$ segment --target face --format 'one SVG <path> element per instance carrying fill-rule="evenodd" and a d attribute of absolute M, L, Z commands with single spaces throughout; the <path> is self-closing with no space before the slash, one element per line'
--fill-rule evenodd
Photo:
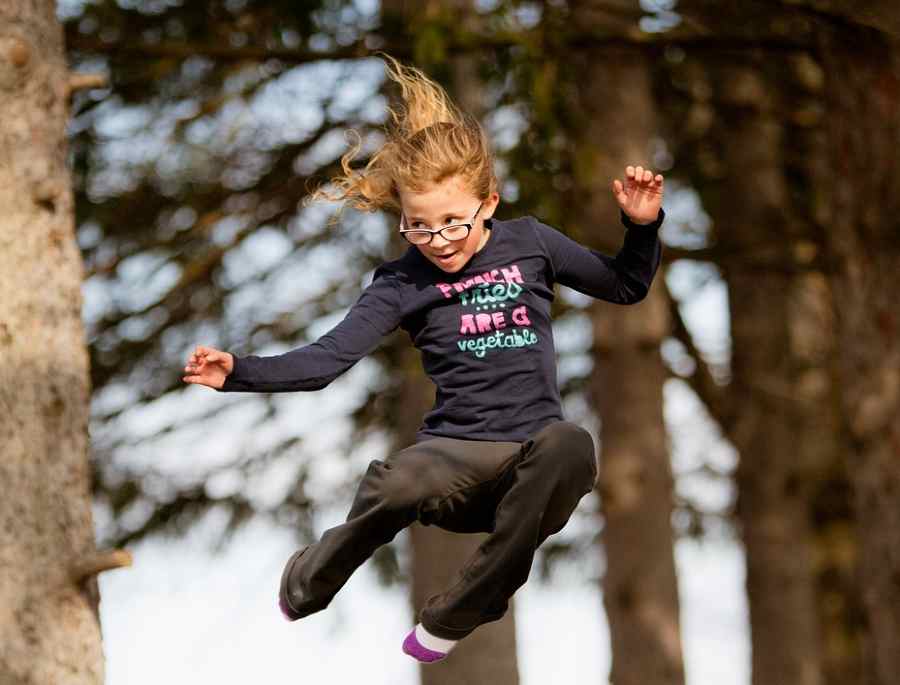
<path fill-rule="evenodd" d="M 489 230 L 484 228 L 484 219 L 491 217 L 499 201 L 499 194 L 494 192 L 484 202 L 473 222 L 472 218 L 482 201 L 466 187 L 464 179 L 460 176 L 452 176 L 422 192 L 400 191 L 403 227 L 408 229 L 421 228 L 435 229 L 444 226 L 463 223 L 472 223 L 472 228 L 466 238 L 449 241 L 439 234 L 435 234 L 429 243 L 415 246 L 430 261 L 446 272 L 453 273 L 462 269 L 473 255 L 484 247 L 489 237 Z M 444 260 L 441 255 L 452 255 Z"/>

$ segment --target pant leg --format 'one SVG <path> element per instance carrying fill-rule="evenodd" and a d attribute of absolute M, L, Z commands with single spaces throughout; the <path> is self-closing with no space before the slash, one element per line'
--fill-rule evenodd
<path fill-rule="evenodd" d="M 483 495 L 485 483 L 492 484 L 497 476 L 516 455 L 521 445 L 514 442 L 489 443 L 451 438 L 439 437 L 420 442 L 387 456 L 385 460 L 372 460 L 361 480 L 345 522 L 326 530 L 319 541 L 307 547 L 301 556 L 292 555 L 285 567 L 281 592 L 296 613 L 305 616 L 324 609 L 357 568 L 380 546 L 392 540 L 400 530 L 417 520 L 426 525 L 433 524 L 460 532 L 482 530 L 493 524 L 493 507 L 489 519 L 477 514 L 485 507 L 467 509 L 465 503 L 477 495 Z"/>
<path fill-rule="evenodd" d="M 496 511 L 494 531 L 479 547 L 457 576 L 457 582 L 445 592 L 430 597 L 422 608 L 419 618 L 425 628 L 434 635 L 448 639 L 461 639 L 483 623 L 500 619 L 507 611 L 509 598 L 527 580 L 537 547 L 550 535 L 562 529 L 583 496 L 592 491 L 597 477 L 597 465 L 592 437 L 588 431 L 569 421 L 558 421 L 543 428 L 532 438 L 522 443 L 519 457 L 502 476 L 498 493 L 500 497 Z"/>

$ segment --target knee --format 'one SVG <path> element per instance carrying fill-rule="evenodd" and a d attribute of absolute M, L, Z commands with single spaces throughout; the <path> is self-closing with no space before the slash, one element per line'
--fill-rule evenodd
<path fill-rule="evenodd" d="M 404 510 L 417 507 L 419 503 L 427 494 L 425 490 L 425 479 L 414 470 L 399 464 L 375 460 L 370 463 L 364 479 L 365 487 L 371 499 L 384 508 L 391 511 Z"/>
<path fill-rule="evenodd" d="M 554 451 L 573 453 L 578 453 L 583 456 L 589 452 L 593 459 L 594 447 L 593 439 L 589 431 L 575 423 L 564 420 L 560 420 L 547 425 L 535 435 L 535 440 L 540 440 Z"/>
<path fill-rule="evenodd" d="M 598 467 L 593 439 L 589 431 L 570 421 L 561 420 L 545 426 L 535 437 L 535 441 L 541 441 L 545 450 L 551 455 L 549 461 L 568 472 L 584 473 L 586 478 L 590 479 L 592 487 L 597 477 Z M 589 470 L 589 476 L 585 469 L 586 465 Z"/>

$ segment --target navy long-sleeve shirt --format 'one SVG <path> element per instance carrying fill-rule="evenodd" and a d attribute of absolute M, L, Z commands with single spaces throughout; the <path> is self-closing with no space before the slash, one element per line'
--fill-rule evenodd
<path fill-rule="evenodd" d="M 486 219 L 490 237 L 458 273 L 445 273 L 411 245 L 400 258 L 383 263 L 374 270 L 373 279 L 339 323 L 313 343 L 276 356 L 234 356 L 234 367 L 219 391 L 274 392 L 320 390 L 376 348 L 385 336 L 401 326 L 421 353 L 424 370 L 436 386 L 435 402 L 416 433 L 415 442 L 439 436 L 479 440 L 524 441 L 549 423 L 563 418 L 557 380 L 557 368 L 550 313 L 555 282 L 599 299 L 622 304 L 636 303 L 646 295 L 662 257 L 658 230 L 666 215 L 661 208 L 655 222 L 645 225 L 633 224 L 621 210 L 619 216 L 626 229 L 623 245 L 614 257 L 585 246 L 531 216 L 507 220 Z"/>

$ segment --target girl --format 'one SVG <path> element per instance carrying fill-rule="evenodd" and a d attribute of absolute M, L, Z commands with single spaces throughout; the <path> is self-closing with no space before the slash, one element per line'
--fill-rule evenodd
<path fill-rule="evenodd" d="M 317 190 L 309 199 L 328 198 L 366 211 L 399 210 L 399 231 L 410 244 L 401 258 L 383 263 L 342 321 L 314 342 L 278 356 L 241 356 L 199 345 L 189 359 L 183 380 L 223 391 L 278 392 L 320 390 L 377 347 L 382 338 L 401 326 L 421 353 L 424 369 L 436 386 L 436 400 L 417 431 L 413 444 L 368 465 L 345 522 L 326 531 L 318 542 L 292 553 L 283 570 L 279 594 L 280 609 L 290 622 L 324 609 L 358 566 L 415 520 L 456 532 L 491 532 L 447 590 L 428 599 L 402 645 L 403 651 L 424 663 L 443 659 L 458 641 L 482 624 L 502 618 L 512 595 L 527 579 L 537 546 L 564 526 L 581 498 L 594 488 L 598 470 L 591 433 L 562 417 L 550 313 L 555 281 L 601 300 L 622 304 L 638 303 L 647 293 L 662 256 L 657 232 L 663 221 L 663 177 L 639 166 L 626 166 L 624 184 L 616 178 L 611 185 L 625 229 L 623 246 L 614 258 L 586 247 L 533 217 L 493 220 L 500 199 L 489 142 L 479 122 L 456 108 L 441 87 L 417 70 L 386 56 L 389 77 L 399 85 L 404 106 L 392 114 L 387 141 L 360 172 L 349 168 L 359 144 L 342 158 L 343 174 L 332 181 L 336 191 Z"/>

